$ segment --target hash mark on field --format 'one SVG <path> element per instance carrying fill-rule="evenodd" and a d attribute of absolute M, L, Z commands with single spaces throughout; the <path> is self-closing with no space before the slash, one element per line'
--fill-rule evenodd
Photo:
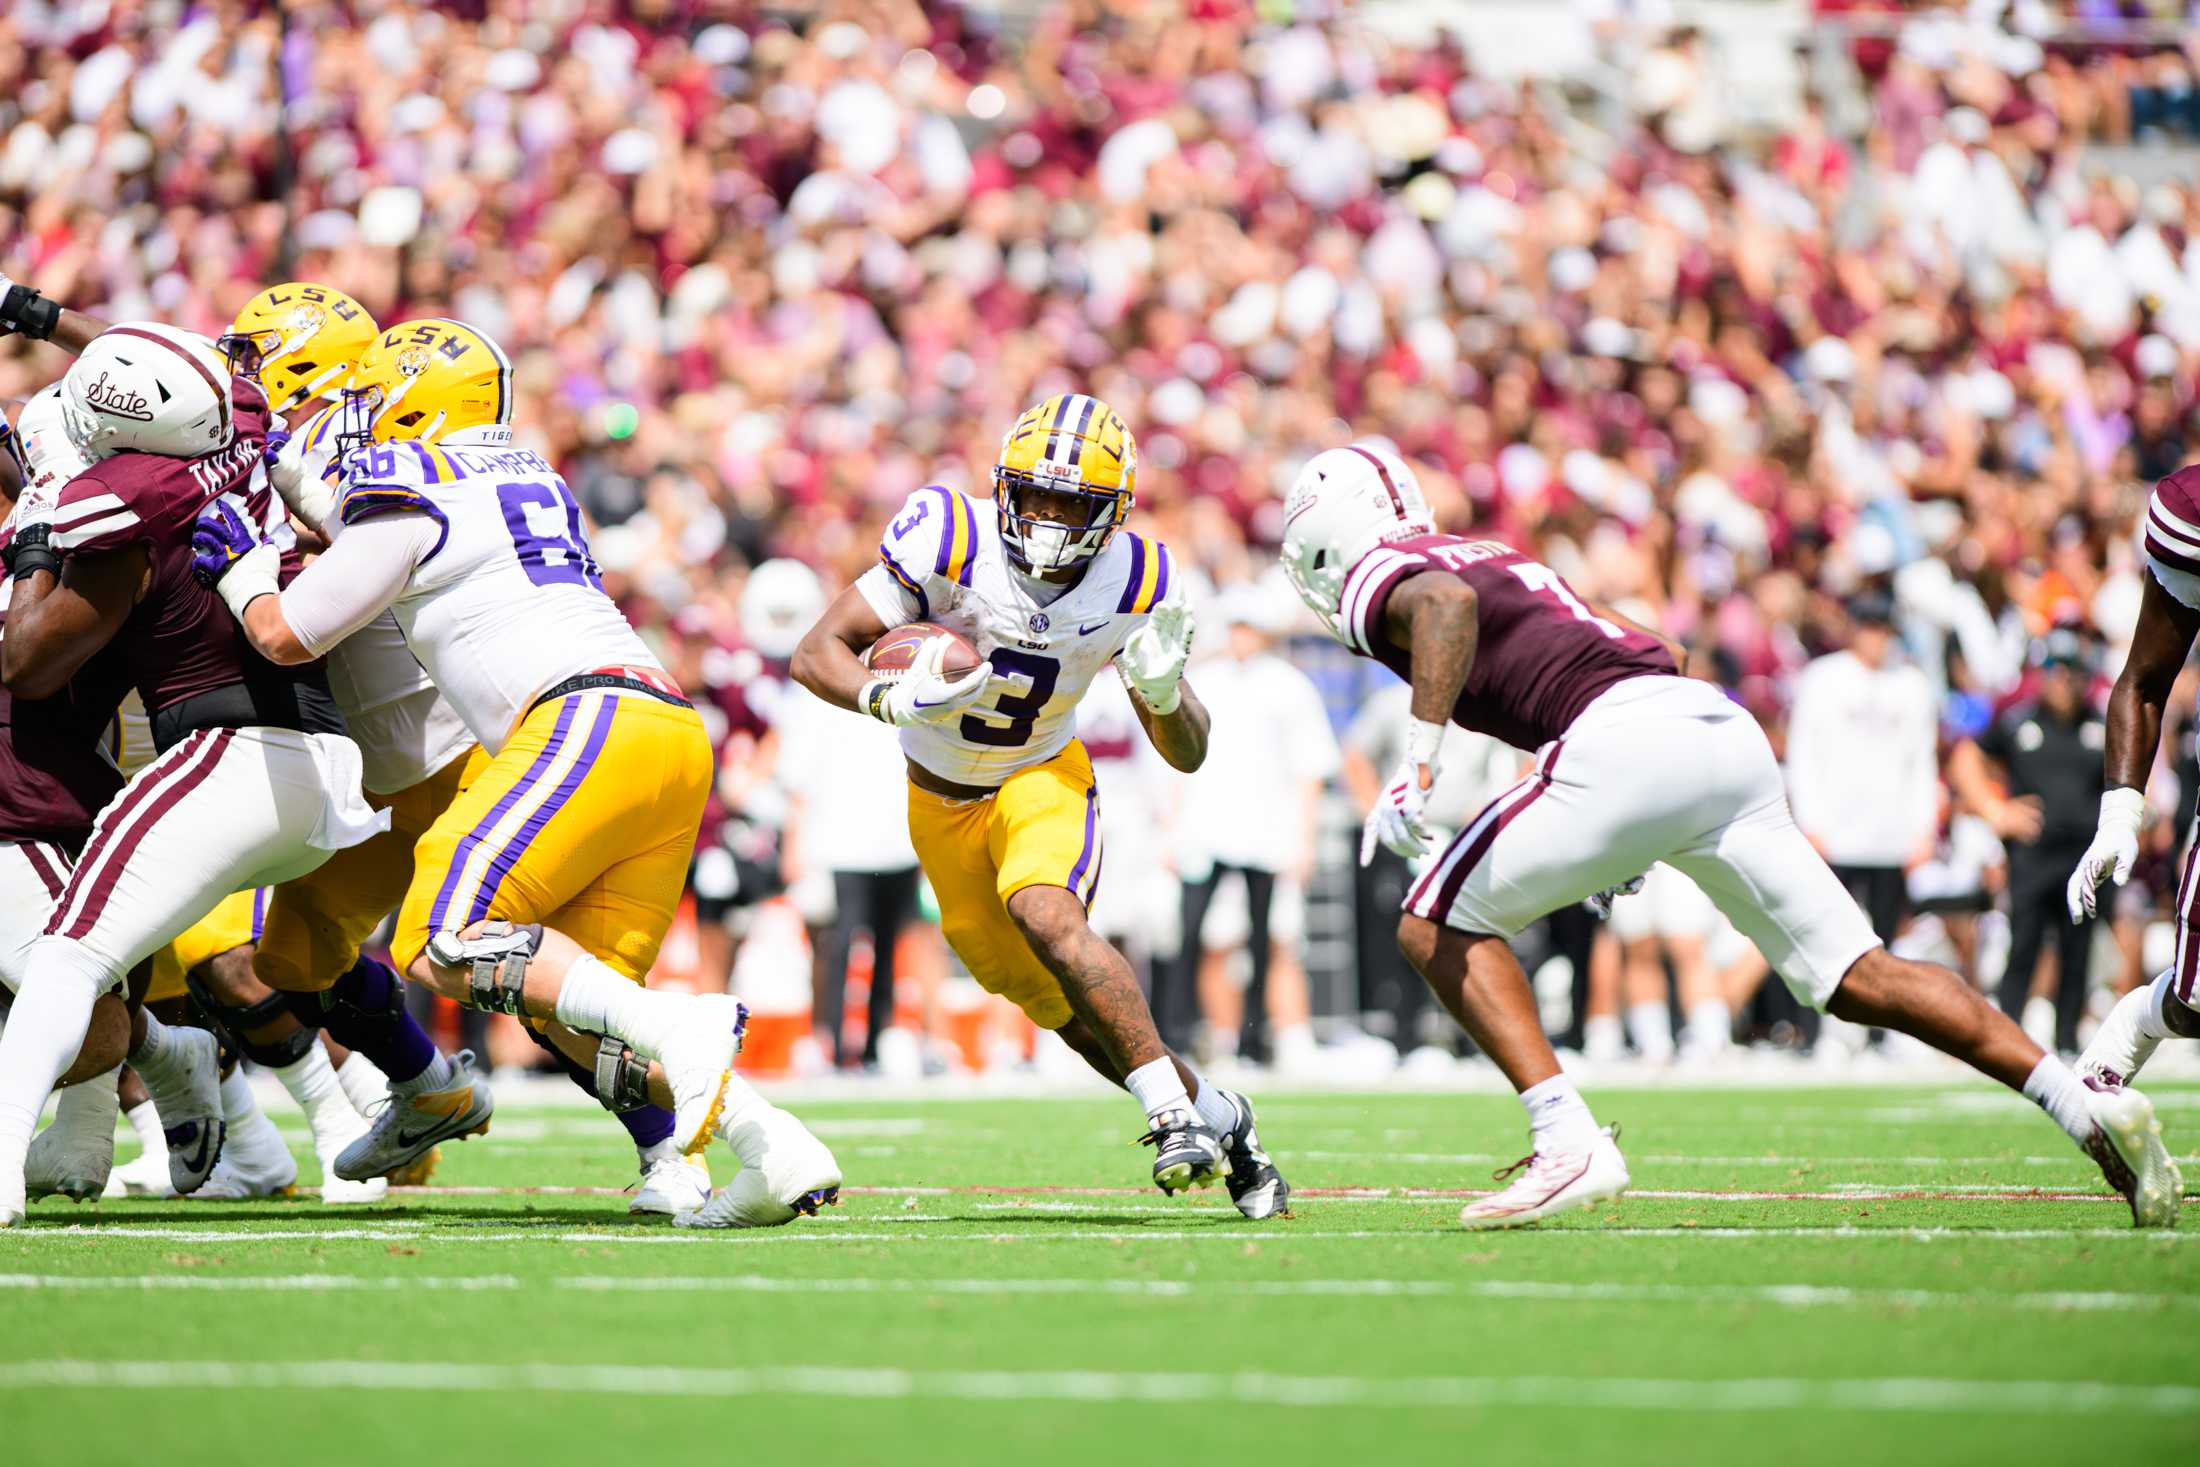
<path fill-rule="evenodd" d="M 1818 1191 L 1629 1188 L 1628 1196 L 1637 1199 L 1707 1201 L 1806 1201 L 1845 1202 L 1859 1200 L 1931 1201 L 2122 1202 L 2118 1195 L 2072 1187 L 2010 1187 L 1987 1184 L 1895 1184 L 1843 1183 Z M 966 1185 L 951 1187 L 843 1186 L 842 1196 L 914 1197 L 995 1196 L 1150 1198 L 1153 1192 L 1145 1187 L 1018 1185 Z M 1293 1195 L 1302 1200 L 1431 1204 L 1494 1195 L 1489 1188 L 1299 1187 Z M 392 1187 L 393 1194 L 433 1197 L 529 1195 L 626 1196 L 626 1189 L 586 1186 L 488 1187 Z M 1161 1203 L 1119 1206 L 1104 1211 L 1229 1212 L 1222 1208 L 1197 1208 Z M 1074 1204 L 1021 1204 L 1028 1210 L 1077 1211 Z M 896 1215 L 894 1221 L 942 1220 L 932 1216 Z M 983 1211 L 1017 1204 L 978 1204 Z M 831 1215 L 828 1220 L 845 1221 L 846 1215 Z"/>
<path fill-rule="evenodd" d="M 167 1274 L 112 1276 L 0 1274 L 0 1291 L 277 1293 L 404 1292 L 425 1289 L 502 1293 L 546 1286 L 583 1293 L 688 1293 L 695 1292 L 1014 1296 L 1122 1296 L 1146 1298 L 1197 1298 L 1223 1295 L 1280 1298 L 1466 1298 L 1571 1303 L 1765 1304 L 1786 1308 L 2002 1309 L 2049 1312 L 2200 1311 L 2200 1296 L 2101 1291 L 1981 1292 L 1802 1285 L 1687 1285 L 1436 1279 L 1183 1280 L 1066 1278 L 793 1278 L 782 1275 L 569 1275 L 540 1280 L 509 1275 L 387 1276 L 324 1274 L 238 1276 Z"/>
<path fill-rule="evenodd" d="M 51 1360 L 0 1365 L 0 1389 L 345 1390 L 524 1393 L 556 1392 L 686 1398 L 793 1394 L 846 1399 L 1113 1402 L 1208 1401 L 1311 1408 L 1354 1407 L 1461 1409 L 1518 1406 L 1705 1412 L 1758 1412 L 1802 1409 L 1990 1414 L 2085 1413 L 2182 1417 L 2200 1410 L 2200 1388 L 2101 1381 L 1993 1381 L 1908 1377 L 1814 1380 L 1786 1377 L 1715 1380 L 1538 1376 L 1425 1377 L 1065 1370 L 940 1370 L 815 1366 L 712 1368 L 635 1365 L 481 1364 L 470 1362 Z"/>

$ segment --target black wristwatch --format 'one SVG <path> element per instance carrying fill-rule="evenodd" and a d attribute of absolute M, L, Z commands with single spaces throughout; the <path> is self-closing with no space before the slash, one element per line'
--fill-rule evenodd
<path fill-rule="evenodd" d="M 61 556 L 50 546 L 51 524 L 39 523 L 19 529 L 0 553 L 0 560 L 11 577 L 26 577 L 37 571 L 43 570 L 58 576 L 61 568 Z"/>
<path fill-rule="evenodd" d="M 11 283 L 0 295 L 0 332 L 11 332 L 36 340 L 49 340 L 58 324 L 61 311 L 60 304 L 47 298 L 33 287 Z"/>

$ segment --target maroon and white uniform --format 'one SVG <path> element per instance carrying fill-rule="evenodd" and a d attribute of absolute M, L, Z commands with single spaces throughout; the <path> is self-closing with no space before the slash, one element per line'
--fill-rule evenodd
<path fill-rule="evenodd" d="M 1383 544 L 1359 559 L 1344 582 L 1339 619 L 1349 646 L 1408 677 L 1411 656 L 1384 635 L 1384 614 L 1396 586 L 1421 573 L 1455 575 L 1476 591 L 1480 625 L 1476 657 L 1450 721 L 1537 753 L 1533 772 L 1500 795 L 1422 870 L 1406 898 L 1407 911 L 1460 930 L 1511 939 L 1534 919 L 1669 863 L 1690 877 L 1761 951 L 1798 996 L 1822 1008 L 1855 960 L 1878 944 L 1867 920 L 1793 822 L 1779 766 L 1756 721 L 1710 684 L 1681 677 L 1658 641 L 1595 614 L 1550 568 L 1495 542 L 1428 534 Z"/>
<path fill-rule="evenodd" d="M 120 659 L 104 651 L 80 670 L 65 692 L 48 699 L 21 700 L 0 687 L 0 984 L 12 991 L 20 986 L 31 943 L 43 933 L 48 916 L 91 829 L 97 811 L 119 790 L 122 780 L 105 747 L 125 686 Z"/>
<path fill-rule="evenodd" d="M 46 934 L 79 944 L 116 976 L 168 942 L 232 892 L 300 876 L 387 823 L 366 805 L 360 790 L 360 758 L 317 671 L 277 668 L 254 653 L 225 605 L 192 576 L 191 535 L 200 510 L 218 495 L 237 494 L 263 514 L 270 498 L 260 460 L 269 422 L 265 397 L 245 378 L 234 380 L 233 436 L 227 447 L 192 459 L 122 452 L 92 464 L 61 489 L 53 516 L 52 545 L 71 557 L 143 548 L 150 559 L 150 581 L 102 657 L 117 655 L 150 716 L 158 754 L 99 810 L 82 852 L 46 924 Z"/>
<path fill-rule="evenodd" d="M 2149 573 L 2176 601 L 2190 609 L 2200 610 L 2200 464 L 2188 466 L 2160 480 L 2150 498 L 2143 534 L 2143 547 Z M 2177 893 L 2178 920 L 2170 992 L 2188 1006 L 2200 1001 L 2200 919 L 2200 842 L 2189 838 Z"/>

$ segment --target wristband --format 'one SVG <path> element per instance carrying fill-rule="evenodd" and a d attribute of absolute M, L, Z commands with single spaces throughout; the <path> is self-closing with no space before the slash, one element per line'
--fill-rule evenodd
<path fill-rule="evenodd" d="M 2104 791 L 2100 801 L 2098 826 L 2101 831 L 2118 830 L 2136 833 L 2143 822 L 2144 810 L 2144 793 L 2140 790 L 2128 787 L 2117 787 Z"/>
<path fill-rule="evenodd" d="M 278 577 L 281 553 L 272 544 L 262 544 L 235 560 L 214 587 L 239 623 L 243 621 L 247 604 L 263 595 L 279 594 Z"/>
<path fill-rule="evenodd" d="M 0 330 L 12 331 L 34 340 L 49 340 L 58 325 L 61 308 L 58 303 L 44 298 L 35 288 L 11 283 L 0 296 Z"/>
<path fill-rule="evenodd" d="M 1432 777 L 1437 765 L 1440 747 L 1446 725 L 1414 719 L 1409 726 L 1406 743 L 1406 758 L 1412 765 L 1429 767 Z"/>
<path fill-rule="evenodd" d="M 25 577 L 42 570 L 58 576 L 61 566 L 61 557 L 50 546 L 51 526 L 45 522 L 18 528 L 1 557 L 10 576 Z"/>
<path fill-rule="evenodd" d="M 892 686 L 886 679 L 873 679 L 865 684 L 858 692 L 856 701 L 859 711 L 882 722 L 891 724 L 892 720 L 884 710 L 884 701 Z"/>

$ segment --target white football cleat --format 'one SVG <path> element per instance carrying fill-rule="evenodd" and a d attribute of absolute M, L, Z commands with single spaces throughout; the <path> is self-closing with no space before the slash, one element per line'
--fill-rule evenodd
<path fill-rule="evenodd" d="M 176 1197 L 165 1150 L 143 1152 L 132 1160 L 115 1167 L 110 1172 L 102 1195 L 107 1198 L 140 1198 L 163 1199 Z"/>
<path fill-rule="evenodd" d="M 103 1196 L 113 1169 L 115 1122 L 120 1109 L 114 1079 L 111 1075 L 60 1090 L 54 1121 L 31 1141 L 24 1164 L 28 1198 L 57 1195 L 79 1202 Z"/>
<path fill-rule="evenodd" d="M 216 1166 L 203 1185 L 189 1197 L 194 1201 L 237 1201 L 289 1194 L 294 1189 L 298 1173 L 297 1165 L 287 1149 L 248 1157 L 232 1137 Z"/>
<path fill-rule="evenodd" d="M 2099 1164 L 2107 1180 L 2128 1200 L 2136 1228 L 2175 1228 L 2183 1199 L 2182 1176 L 2161 1140 L 2161 1128 L 2150 1101 L 2138 1091 L 2122 1088 L 2090 1090 L 2089 1105 L 2096 1129 L 2082 1148 Z"/>
<path fill-rule="evenodd" d="M 682 1154 L 699 1157 L 723 1123 L 728 1090 L 733 1081 L 735 1060 L 744 1042 L 748 1013 L 745 1005 L 732 995 L 712 994 L 687 997 L 688 1014 L 678 1026 L 677 1037 L 663 1047 L 658 1057 L 674 1099 L 675 1127 L 673 1142 Z"/>
<path fill-rule="evenodd" d="M 833 1154 L 795 1117 L 782 1109 L 766 1106 L 726 1130 L 726 1139 L 743 1161 L 742 1168 L 732 1182 L 712 1195 L 702 1209 L 674 1216 L 676 1226 L 706 1228 L 742 1228 L 778 1226 L 837 1203 L 842 1176 Z"/>
<path fill-rule="evenodd" d="M 713 1187 L 708 1167 L 700 1158 L 687 1157 L 668 1139 L 642 1152 L 641 1185 L 630 1202 L 629 1214 L 676 1216 L 699 1209 L 709 1201 Z"/>
<path fill-rule="evenodd" d="M 153 1100 L 167 1140 L 171 1186 L 177 1196 L 193 1193 L 211 1173 L 225 1144 L 226 1124 L 221 1096 L 219 1041 L 210 1031 L 182 1026 L 168 1026 L 157 1062 L 133 1064 Z"/>
<path fill-rule="evenodd" d="M 322 1173 L 319 1195 L 323 1204 L 338 1205 L 376 1204 L 386 1201 L 390 1182 L 387 1177 L 377 1176 L 361 1181 L 348 1180 L 337 1175 L 334 1170 L 335 1154 L 317 1153 Z"/>
<path fill-rule="evenodd" d="M 441 1090 L 407 1093 L 393 1088 L 367 1133 L 343 1150 L 334 1163 L 333 1175 L 342 1180 L 356 1182 L 385 1178 L 390 1171 L 409 1165 L 440 1142 L 487 1133 L 494 1110 L 494 1097 L 470 1051 L 461 1051 L 451 1058 L 453 1082 Z"/>
<path fill-rule="evenodd" d="M 1564 1212 L 1594 1206 L 1618 1196 L 1630 1183 L 1629 1171 L 1616 1143 L 1616 1129 L 1606 1127 L 1588 1149 L 1568 1151 L 1540 1151 L 1495 1174 L 1498 1181 L 1519 1174 L 1503 1191 L 1471 1202 L 1460 1213 L 1461 1224 L 1471 1230 L 1503 1229 L 1528 1225 Z"/>
<path fill-rule="evenodd" d="M 2158 1047 L 2160 1040 L 2142 1032 L 2139 1019 L 2155 1002 L 2151 983 L 2142 985 L 2116 1001 L 2074 1067 L 2082 1077 L 2097 1082 L 2096 1088 L 2117 1089 L 2132 1083 Z"/>

